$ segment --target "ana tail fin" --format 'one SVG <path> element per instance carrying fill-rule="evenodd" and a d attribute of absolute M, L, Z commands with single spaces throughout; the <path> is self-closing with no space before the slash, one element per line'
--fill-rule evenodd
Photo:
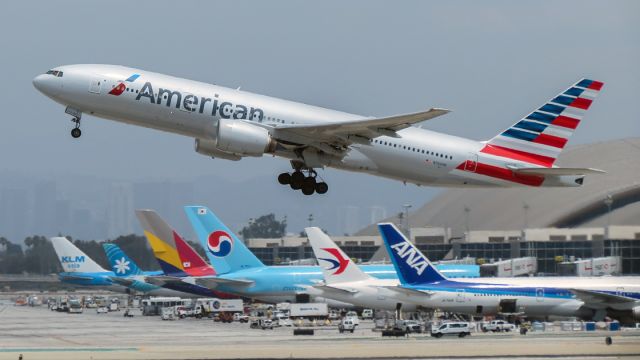
<path fill-rule="evenodd" d="M 203 206 L 185 206 L 184 209 L 203 247 L 212 266 L 218 274 L 223 274 L 249 268 L 264 267 L 264 265 L 225 224 L 220 221 L 211 210 Z"/>
<path fill-rule="evenodd" d="M 394 224 L 388 223 L 380 223 L 378 227 L 383 239 L 386 248 L 398 275 L 399 280 L 403 284 L 412 284 L 431 283 L 448 279 L 439 272 L 421 252 L 398 230 Z"/>
<path fill-rule="evenodd" d="M 334 243 L 332 239 L 323 232 L 320 228 L 314 227 L 305 228 L 305 229 L 314 253 L 322 270 L 326 284 L 332 284 L 364 280 L 372 278 L 365 273 Z"/>
<path fill-rule="evenodd" d="M 595 98 L 603 86 L 602 82 L 587 79 L 583 79 L 555 97 L 506 130 L 487 142 L 481 152 L 502 158 L 506 158 L 546 167 L 551 167 L 575 130 Z"/>
<path fill-rule="evenodd" d="M 51 240 L 55 251 L 62 266 L 64 272 L 107 272 L 107 270 L 102 267 L 78 248 L 74 244 L 64 237 L 53 237 Z"/>
<path fill-rule="evenodd" d="M 103 247 L 112 269 L 116 276 L 121 277 L 126 277 L 143 274 L 143 272 L 132 259 L 127 256 L 116 244 L 110 243 L 103 243 L 102 245 Z"/>

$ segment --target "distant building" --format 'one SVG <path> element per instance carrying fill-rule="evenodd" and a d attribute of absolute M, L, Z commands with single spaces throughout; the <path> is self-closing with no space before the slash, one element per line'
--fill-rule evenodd
<path fill-rule="evenodd" d="M 134 232 L 133 227 L 134 214 L 133 195 L 133 188 L 132 183 L 120 182 L 111 184 L 109 193 L 107 219 L 108 217 L 108 236 L 111 238 L 115 238 L 121 235 L 130 234 Z"/>

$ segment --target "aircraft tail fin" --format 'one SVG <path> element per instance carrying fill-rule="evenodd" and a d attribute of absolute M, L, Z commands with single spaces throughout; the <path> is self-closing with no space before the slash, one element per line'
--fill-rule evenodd
<path fill-rule="evenodd" d="M 480 152 L 498 157 L 520 161 L 545 167 L 551 167 L 582 119 L 603 86 L 602 82 L 586 79 L 582 79 L 575 84 L 546 103 L 509 128 L 488 141 Z"/>
<path fill-rule="evenodd" d="M 123 252 L 120 247 L 115 244 L 111 243 L 103 243 L 102 245 L 113 272 L 116 276 L 121 277 L 126 277 L 143 274 L 143 272 L 132 259 Z"/>
<path fill-rule="evenodd" d="M 320 228 L 314 227 L 309 227 L 305 229 L 314 253 L 321 267 L 326 284 L 331 284 L 371 279 L 371 277 L 365 273 L 336 245 L 330 237 L 323 232 Z"/>
<path fill-rule="evenodd" d="M 378 227 L 383 239 L 386 248 L 398 275 L 399 280 L 403 284 L 413 284 L 430 283 L 447 280 L 447 278 L 439 272 L 423 254 L 400 232 L 394 224 L 390 223 L 380 223 Z"/>
<path fill-rule="evenodd" d="M 218 274 L 223 274 L 245 269 L 265 266 L 244 244 L 211 210 L 203 206 L 185 206 L 184 209 L 203 247 L 212 266 Z"/>
<path fill-rule="evenodd" d="M 107 270 L 103 268 L 66 238 L 62 237 L 53 237 L 51 240 L 55 251 L 62 266 L 64 272 L 107 272 Z"/>
<path fill-rule="evenodd" d="M 195 276 L 206 276 L 215 275 L 215 272 L 195 250 L 153 210 L 136 210 L 136 215 L 144 230 L 145 235 L 159 264 L 166 275 L 178 277 Z"/>

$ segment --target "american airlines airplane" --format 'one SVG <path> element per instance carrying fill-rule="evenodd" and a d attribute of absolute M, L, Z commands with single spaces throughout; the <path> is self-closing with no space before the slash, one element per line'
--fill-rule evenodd
<path fill-rule="evenodd" d="M 327 193 L 328 185 L 318 176 L 317 169 L 328 167 L 371 174 L 418 185 L 441 186 L 546 186 L 561 187 L 582 185 L 585 175 L 603 171 L 587 168 L 564 168 L 553 166 L 556 159 L 602 87 L 602 82 L 585 79 L 581 80 L 488 141 L 477 141 L 430 131 L 412 125 L 449 113 L 447 109 L 433 108 L 425 111 L 379 118 L 362 116 L 264 96 L 242 91 L 123 66 L 82 64 L 56 67 L 34 78 L 33 84 L 39 91 L 65 107 L 75 125 L 70 134 L 75 138 L 81 136 L 80 123 L 84 114 L 188 136 L 195 139 L 195 151 L 206 156 L 236 161 L 244 157 L 259 157 L 268 154 L 289 159 L 294 172 L 280 174 L 277 181 L 307 195 Z"/>

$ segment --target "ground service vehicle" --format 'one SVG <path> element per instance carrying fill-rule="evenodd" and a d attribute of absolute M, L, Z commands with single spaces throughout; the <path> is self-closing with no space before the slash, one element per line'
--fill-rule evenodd
<path fill-rule="evenodd" d="M 483 324 L 482 329 L 483 332 L 489 332 L 487 331 L 498 332 L 502 332 L 502 331 L 506 332 L 515 331 L 516 329 L 515 325 L 509 323 L 503 320 L 493 320 L 488 323 Z"/>
<path fill-rule="evenodd" d="M 344 333 L 346 331 L 353 333 L 358 325 L 354 320 L 353 318 L 343 318 L 341 322 L 338 327 L 340 333 Z"/>
<path fill-rule="evenodd" d="M 366 308 L 368 309 L 363 309 L 362 314 L 362 319 L 364 320 L 369 319 L 373 319 L 374 313 L 372 309 Z"/>
<path fill-rule="evenodd" d="M 396 328 L 403 330 L 406 333 L 422 333 L 422 326 L 419 321 L 413 320 L 400 320 L 396 322 Z"/>
<path fill-rule="evenodd" d="M 470 335 L 471 329 L 470 324 L 466 322 L 448 322 L 450 323 L 445 323 L 435 328 L 432 328 L 431 332 L 431 336 L 438 338 L 447 335 L 454 335 L 460 337 L 464 337 Z"/>

